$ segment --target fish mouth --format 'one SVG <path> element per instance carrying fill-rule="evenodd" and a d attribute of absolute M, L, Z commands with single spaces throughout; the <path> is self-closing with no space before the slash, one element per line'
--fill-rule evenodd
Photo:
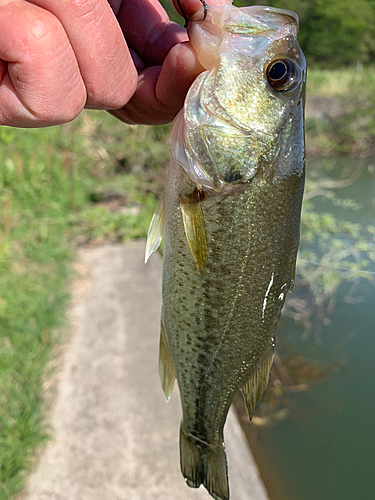
<path fill-rule="evenodd" d="M 299 20 L 298 15 L 294 12 L 289 10 L 276 8 L 274 7 L 259 5 L 253 5 L 242 8 L 241 10 L 251 16 L 259 22 L 261 22 L 266 29 L 274 31 L 279 31 L 283 26 L 288 25 L 292 25 L 298 32 L 299 24 Z"/>

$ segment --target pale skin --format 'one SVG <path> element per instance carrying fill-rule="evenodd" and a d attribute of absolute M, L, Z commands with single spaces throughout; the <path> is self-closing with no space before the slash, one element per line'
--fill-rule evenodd
<path fill-rule="evenodd" d="M 203 70 L 187 38 L 186 31 L 171 21 L 157 0 L 0 0 L 0 125 L 24 127 L 38 127 L 61 124 L 73 120 L 84 108 L 111 110 L 118 117 L 129 123 L 161 124 L 171 121 L 181 107 L 188 88 L 199 73 Z M 181 0 L 181 4 L 188 17 L 202 6 L 200 0 Z M 225 0 L 211 0 L 211 4 L 227 3 Z"/>

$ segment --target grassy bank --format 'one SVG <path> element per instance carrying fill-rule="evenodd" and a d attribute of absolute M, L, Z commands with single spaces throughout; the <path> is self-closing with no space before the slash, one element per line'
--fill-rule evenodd
<path fill-rule="evenodd" d="M 104 112 L 85 112 L 77 120 L 64 126 L 38 130 L 18 130 L 0 127 L 0 426 L 0 499 L 11 499 L 20 491 L 24 476 L 37 446 L 48 438 L 43 421 L 43 379 L 54 349 L 61 341 L 57 331 L 64 326 L 64 313 L 69 295 L 70 270 L 75 247 L 105 241 L 123 241 L 130 238 L 145 237 L 150 219 L 163 189 L 170 149 L 166 146 L 168 127 L 127 127 Z M 343 72 L 328 73 L 310 71 L 309 88 L 315 94 L 337 96 L 337 88 L 345 82 L 345 92 L 340 90 L 342 96 L 346 96 L 355 75 Z M 332 122 L 310 123 L 308 130 L 308 140 L 316 140 L 317 133 L 333 142 Z M 362 130 L 370 125 L 361 123 L 361 132 L 353 144 L 358 144 L 358 137 L 367 137 Z M 350 133 L 359 129 L 355 125 Z M 334 152 L 341 152 L 339 145 Z M 328 132 L 321 133 L 323 126 Z M 318 226 L 315 233 L 322 232 Z"/>
<path fill-rule="evenodd" d="M 324 99 L 323 106 L 335 108 L 335 112 L 331 115 L 327 113 L 321 119 L 307 118 L 306 123 L 306 136 L 309 155 L 322 156 L 348 155 L 359 157 L 375 156 L 375 71 L 374 67 L 366 68 L 360 67 L 331 71 L 315 69 L 308 71 L 307 88 L 310 95 L 316 97 Z M 333 102 L 333 106 L 328 105 Z"/>
<path fill-rule="evenodd" d="M 67 305 L 70 268 L 75 246 L 108 240 L 115 241 L 146 236 L 148 225 L 155 206 L 163 175 L 155 168 L 165 165 L 168 160 L 168 151 L 165 145 L 168 127 L 155 128 L 137 127 L 124 129 L 124 125 L 105 113 L 84 113 L 78 120 L 65 126 L 39 130 L 18 130 L 0 127 L 0 417 L 0 499 L 12 499 L 21 489 L 24 475 L 36 447 L 48 437 L 43 422 L 43 378 L 47 376 L 45 370 L 54 348 L 61 340 L 56 332 L 64 325 L 64 311 Z"/>
<path fill-rule="evenodd" d="M 307 83 L 307 90 L 309 94 L 332 97 L 337 97 L 341 96 L 350 98 L 355 86 L 362 83 L 365 80 L 375 88 L 375 67 L 365 68 L 362 66 L 332 70 L 321 70 L 317 68 L 312 69 L 308 68 Z"/>

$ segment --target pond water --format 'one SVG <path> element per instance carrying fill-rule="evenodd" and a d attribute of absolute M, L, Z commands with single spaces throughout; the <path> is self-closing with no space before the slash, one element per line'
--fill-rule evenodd
<path fill-rule="evenodd" d="M 368 269 L 369 273 L 359 280 L 355 291 L 347 295 L 352 283 L 342 283 L 338 288 L 336 304 L 329 316 L 330 324 L 323 325 L 318 338 L 312 334 L 306 337 L 292 319 L 282 317 L 278 333 L 280 349 L 286 342 L 297 353 L 325 364 L 336 363 L 344 369 L 332 370 L 332 374 L 322 381 L 313 384 L 308 392 L 289 395 L 292 410 L 289 418 L 273 426 L 254 430 L 263 468 L 273 484 L 271 490 L 271 500 L 367 500 L 375 497 L 375 288 L 371 273 L 375 274 L 375 263 L 371 262 Z M 317 211 L 322 211 L 366 225 L 375 224 L 375 174 L 371 162 L 367 160 L 358 178 L 354 183 L 340 190 L 339 195 L 356 200 L 359 204 L 356 211 L 348 210 L 321 197 L 316 198 L 314 204 Z M 346 160 L 336 160 L 330 165 L 328 174 L 325 168 L 327 160 L 315 160 L 308 165 L 309 175 L 338 177 L 344 168 L 354 172 L 359 161 Z"/>

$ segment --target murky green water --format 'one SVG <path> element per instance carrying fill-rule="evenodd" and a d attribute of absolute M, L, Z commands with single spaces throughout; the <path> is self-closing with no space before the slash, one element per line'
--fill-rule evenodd
<path fill-rule="evenodd" d="M 315 384 L 308 393 L 290 395 L 292 406 L 296 406 L 291 418 L 269 428 L 257 430 L 258 440 L 266 458 L 266 467 L 272 469 L 288 500 L 366 500 L 375 498 L 375 286 L 366 279 L 360 279 L 350 299 L 346 295 L 352 284 L 346 282 L 339 287 L 336 306 L 330 315 L 331 324 L 322 327 L 318 343 L 313 334 L 307 339 L 301 337 L 302 330 L 289 318 L 282 319 L 278 335 L 278 339 L 286 339 L 296 352 L 327 364 L 345 360 L 346 369 L 335 372 L 322 382 Z M 337 206 L 322 198 L 316 200 L 316 209 L 335 214 L 366 225 L 375 223 L 375 174 L 368 161 L 363 171 L 354 184 L 343 189 L 340 194 L 357 200 L 361 205 L 360 209 L 350 213 L 342 207 Z M 338 177 L 344 166 L 353 171 L 358 162 L 352 160 L 339 160 L 328 175 Z M 311 171 L 320 171 L 321 162 L 316 161 L 308 166 Z M 370 272 L 375 273 L 375 263 L 371 263 Z"/>

